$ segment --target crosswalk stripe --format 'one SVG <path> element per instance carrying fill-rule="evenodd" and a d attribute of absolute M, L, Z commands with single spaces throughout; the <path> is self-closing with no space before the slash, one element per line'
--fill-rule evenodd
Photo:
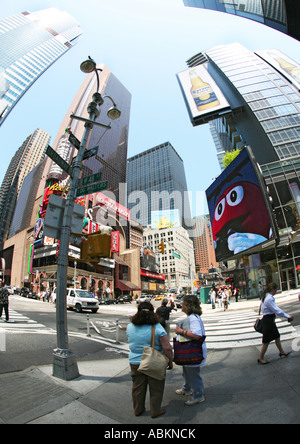
<path fill-rule="evenodd" d="M 4 322 L 5 316 L 3 312 L 2 319 L 2 323 L 0 320 L 0 329 L 5 330 L 11 332 L 16 332 L 33 331 L 37 329 L 45 329 L 50 330 L 46 326 L 35 321 L 15 311 L 10 309 L 9 312 L 9 322 Z"/>
<path fill-rule="evenodd" d="M 224 312 L 206 313 L 201 316 L 205 327 L 206 335 L 206 341 L 208 349 L 229 349 L 239 347 L 258 346 L 262 344 L 262 335 L 258 333 L 254 330 L 254 325 L 256 320 L 259 316 L 257 310 L 244 310 L 240 312 Z M 298 334 L 296 329 L 284 319 L 276 319 L 276 323 L 282 340 L 287 340 L 296 338 Z M 171 330 L 175 328 L 177 321 L 184 318 L 172 319 Z"/>

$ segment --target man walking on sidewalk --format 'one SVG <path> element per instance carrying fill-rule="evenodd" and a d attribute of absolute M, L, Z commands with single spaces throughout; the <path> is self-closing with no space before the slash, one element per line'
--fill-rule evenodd
<path fill-rule="evenodd" d="M 6 322 L 10 321 L 9 320 L 9 297 L 8 292 L 4 287 L 3 281 L 1 279 L 0 281 L 0 318 L 2 317 L 3 309 L 4 308 L 6 318 Z"/>

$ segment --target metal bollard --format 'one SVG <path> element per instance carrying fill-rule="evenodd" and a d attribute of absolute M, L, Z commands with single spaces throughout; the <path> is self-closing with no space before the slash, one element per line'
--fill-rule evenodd
<path fill-rule="evenodd" d="M 87 315 L 87 337 L 91 337 L 90 332 L 90 326 L 89 315 Z"/>
<path fill-rule="evenodd" d="M 115 343 L 118 344 L 120 344 L 119 339 L 119 320 L 116 320 L 116 339 Z"/>

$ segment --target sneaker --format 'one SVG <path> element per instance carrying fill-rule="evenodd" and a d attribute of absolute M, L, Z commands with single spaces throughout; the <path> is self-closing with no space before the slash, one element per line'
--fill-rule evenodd
<path fill-rule="evenodd" d="M 193 394 L 193 391 L 192 390 L 188 392 L 185 391 L 181 389 L 179 389 L 174 392 L 178 395 L 182 395 L 189 396 Z"/>
<path fill-rule="evenodd" d="M 188 406 L 192 406 L 205 401 L 205 397 L 203 395 L 201 398 L 197 399 L 192 399 L 185 402 L 185 405 Z"/>

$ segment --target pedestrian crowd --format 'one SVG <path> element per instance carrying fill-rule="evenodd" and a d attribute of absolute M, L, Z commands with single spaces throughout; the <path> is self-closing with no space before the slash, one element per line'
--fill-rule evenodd
<path fill-rule="evenodd" d="M 238 302 L 239 298 L 239 289 L 236 287 L 227 286 L 217 287 L 214 284 L 209 294 L 210 295 L 211 305 L 212 305 L 212 309 L 215 309 L 217 305 L 220 308 L 224 308 L 224 311 L 228 310 L 229 306 L 231 302 L 231 298 L 234 297 L 236 302 Z"/>

